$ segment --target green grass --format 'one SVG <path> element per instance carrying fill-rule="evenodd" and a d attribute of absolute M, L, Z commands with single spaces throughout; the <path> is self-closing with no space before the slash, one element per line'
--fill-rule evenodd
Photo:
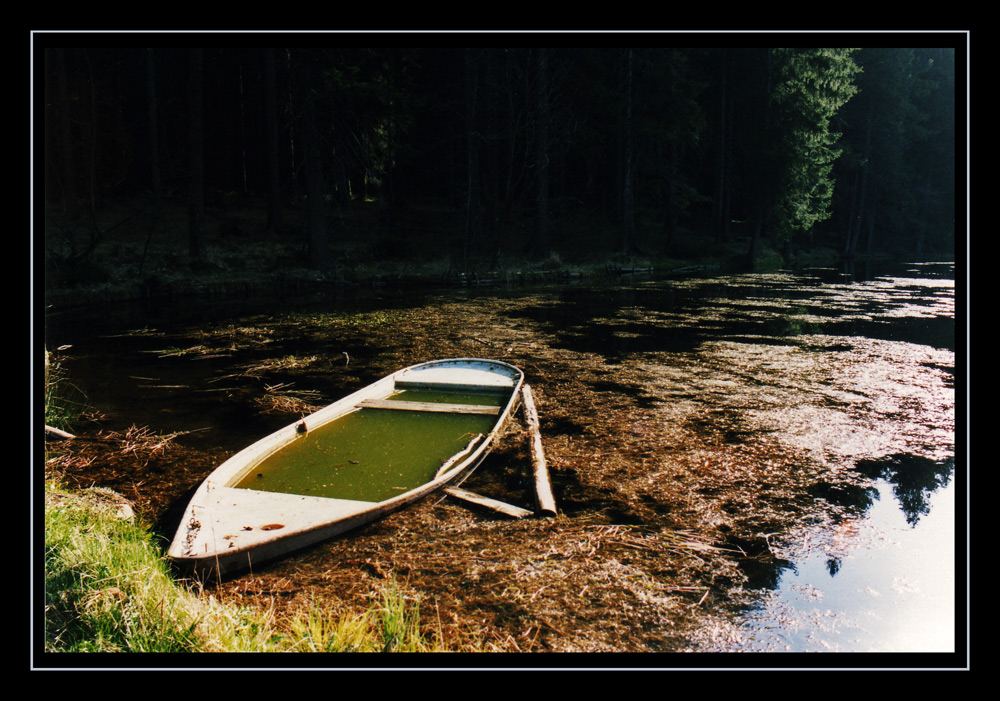
<path fill-rule="evenodd" d="M 227 605 L 174 579 L 153 533 L 133 516 L 123 518 L 122 500 L 108 490 L 95 489 L 72 492 L 51 481 L 46 484 L 44 648 L 48 652 L 365 652 L 438 651 L 442 648 L 436 637 L 429 637 L 420 630 L 419 606 L 391 580 L 364 613 L 337 618 L 323 614 L 317 606 L 299 618 L 279 621 L 273 609 Z"/>
<path fill-rule="evenodd" d="M 51 483 L 46 485 L 45 536 L 45 647 L 46 651 L 93 652 L 149 651 L 166 652 L 194 651 L 200 646 L 197 628 L 201 621 L 196 600 L 171 582 L 164 562 L 154 546 L 150 532 L 132 518 L 122 518 L 114 501 L 93 490 L 73 494 Z"/>
<path fill-rule="evenodd" d="M 419 603 L 410 602 L 392 579 L 381 591 L 380 595 L 367 611 L 362 614 L 334 619 L 320 613 L 314 606 L 306 616 L 291 621 L 288 626 L 287 649 L 306 652 L 421 652 L 446 651 L 438 639 L 425 636 L 420 629 Z"/>

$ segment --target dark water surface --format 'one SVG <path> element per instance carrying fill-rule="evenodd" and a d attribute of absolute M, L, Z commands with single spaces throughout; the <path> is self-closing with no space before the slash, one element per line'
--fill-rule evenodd
<path fill-rule="evenodd" d="M 833 269 L 529 289 L 513 288 L 449 291 L 340 291 L 303 298 L 170 304 L 158 309 L 131 305 L 48 317 L 46 347 L 71 346 L 59 353 L 75 382 L 112 427 L 144 425 L 158 432 L 192 431 L 191 443 L 226 456 L 289 422 L 290 416 L 256 411 L 248 397 L 276 387 L 307 391 L 322 405 L 404 365 L 447 355 L 489 356 L 520 364 L 551 409 L 543 421 L 555 486 L 570 520 L 592 517 L 596 502 L 572 499 L 572 483 L 619 498 L 630 507 L 690 522 L 746 550 L 739 605 L 712 608 L 696 599 L 705 612 L 684 648 L 703 651 L 953 652 L 965 642 L 956 636 L 964 587 L 956 535 L 964 532 L 965 468 L 956 458 L 956 326 L 954 265 L 929 262 L 855 278 Z M 649 612 L 667 598 L 641 594 L 647 607 L 642 632 L 652 649 L 667 649 Z M 617 423 L 602 433 L 603 411 Z M 589 479 L 582 464 L 602 464 Z M 655 595 L 655 578 L 640 575 Z M 613 640 L 593 649 L 616 649 Z"/>

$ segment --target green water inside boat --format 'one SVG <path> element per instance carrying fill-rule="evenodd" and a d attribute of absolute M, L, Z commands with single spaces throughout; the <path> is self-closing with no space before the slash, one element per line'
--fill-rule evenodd
<path fill-rule="evenodd" d="M 322 427 L 298 436 L 292 443 L 266 458 L 232 486 L 263 491 L 378 502 L 397 496 L 431 480 L 443 463 L 466 446 L 475 435 L 490 433 L 497 417 L 488 415 L 362 408 Z M 420 390 L 409 390 L 392 395 L 393 400 L 498 406 L 507 398 L 493 393 L 457 393 Z"/>

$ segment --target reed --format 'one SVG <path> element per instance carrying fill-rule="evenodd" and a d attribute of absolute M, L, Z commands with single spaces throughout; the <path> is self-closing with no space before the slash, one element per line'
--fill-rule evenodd
<path fill-rule="evenodd" d="M 290 635 L 289 649 L 305 652 L 424 652 L 445 651 L 439 630 L 434 637 L 421 630 L 419 603 L 408 598 L 393 577 L 374 595 L 372 605 L 367 611 L 335 617 L 322 613 L 319 606 L 310 607 L 309 612 L 288 622 L 287 629 Z"/>
<path fill-rule="evenodd" d="M 265 391 L 251 400 L 263 413 L 298 414 L 304 416 L 321 408 L 322 399 L 319 391 L 290 389 L 292 383 L 282 383 L 273 385 L 265 385 Z"/>
<path fill-rule="evenodd" d="M 69 381 L 66 373 L 54 352 L 44 349 L 44 400 L 45 424 L 59 429 L 67 430 L 84 416 L 86 407 L 82 399 L 82 393 Z"/>

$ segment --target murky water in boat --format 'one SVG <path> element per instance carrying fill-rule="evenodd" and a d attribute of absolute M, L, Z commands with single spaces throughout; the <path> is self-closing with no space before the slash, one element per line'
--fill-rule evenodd
<path fill-rule="evenodd" d="M 468 445 L 476 435 L 489 433 L 495 420 L 493 416 L 371 409 L 361 409 L 325 426 L 310 431 L 276 454 L 264 460 L 234 486 L 247 489 L 376 502 L 397 496 L 431 480 L 443 463 Z M 411 397 L 405 398 L 411 401 L 427 401 Z"/>
<path fill-rule="evenodd" d="M 828 270 L 526 290 L 387 292 L 356 298 L 315 298 L 226 312 L 197 307 L 202 319 L 135 316 L 73 328 L 84 316 L 53 318 L 46 345 L 74 344 L 63 354 L 74 381 L 113 423 L 147 425 L 154 431 L 196 430 L 185 441 L 228 455 L 289 422 L 288 415 L 257 414 L 245 398 L 288 381 L 332 401 L 397 368 L 434 357 L 482 355 L 518 363 L 542 399 L 543 432 L 566 529 L 598 519 L 655 529 L 682 528 L 710 534 L 735 554 L 741 576 L 709 573 L 682 611 L 697 619 L 679 643 L 678 590 L 660 581 L 663 560 L 641 561 L 645 548 L 597 550 L 583 562 L 566 559 L 573 595 L 558 593 L 552 576 L 518 605 L 547 607 L 566 621 L 547 649 L 747 651 L 949 651 L 960 647 L 961 551 L 954 547 L 966 500 L 963 464 L 955 460 L 956 349 L 954 265 L 930 263 L 859 278 Z M 508 556 L 519 576 L 549 556 L 548 535 L 536 547 L 523 531 L 524 553 Z M 369 325 L 329 324 L 360 309 Z M 283 372 L 277 359 L 300 360 L 299 370 Z M 515 605 L 504 581 L 502 606 Z M 609 605 L 599 603 L 603 591 L 617 592 Z M 202 348 L 187 356 L 162 349 Z M 463 425 L 458 436 L 483 430 Z"/>

